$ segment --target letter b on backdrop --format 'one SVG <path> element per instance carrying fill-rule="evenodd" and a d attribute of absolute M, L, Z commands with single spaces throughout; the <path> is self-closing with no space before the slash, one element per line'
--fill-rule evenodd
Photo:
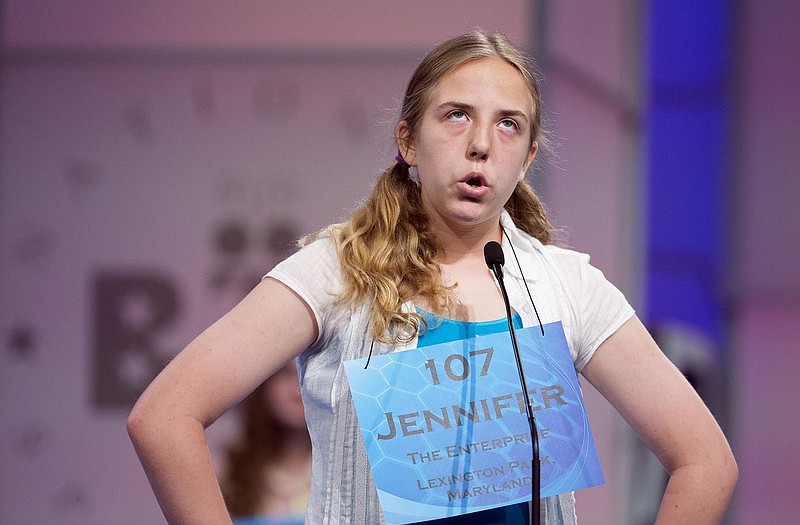
<path fill-rule="evenodd" d="M 94 334 L 94 402 L 98 408 L 129 408 L 149 383 L 168 361 L 172 354 L 159 343 L 159 337 L 177 320 L 180 309 L 178 294 L 173 282 L 164 275 L 152 273 L 106 273 L 97 275 L 93 282 Z"/>

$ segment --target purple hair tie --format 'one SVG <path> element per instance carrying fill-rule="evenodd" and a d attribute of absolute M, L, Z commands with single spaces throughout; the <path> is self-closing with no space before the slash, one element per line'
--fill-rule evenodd
<path fill-rule="evenodd" d="M 396 162 L 402 165 L 407 165 L 407 164 L 402 156 L 398 154 L 395 158 Z"/>

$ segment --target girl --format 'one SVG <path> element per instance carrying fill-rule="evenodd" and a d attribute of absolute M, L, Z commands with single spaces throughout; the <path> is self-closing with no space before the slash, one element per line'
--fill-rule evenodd
<path fill-rule="evenodd" d="M 443 328 L 454 322 L 459 330 L 485 326 L 497 332 L 505 326 L 505 307 L 498 288 L 484 261 L 483 248 L 488 241 L 501 242 L 506 261 L 520 261 L 506 265 L 511 304 L 522 326 L 561 321 L 575 368 L 614 405 L 670 472 L 657 523 L 717 523 L 721 519 L 737 478 L 737 467 L 721 430 L 693 389 L 663 355 L 619 291 L 588 263 L 587 256 L 550 245 L 550 226 L 543 205 L 523 178 L 542 143 L 540 89 L 524 57 L 504 37 L 475 32 L 441 43 L 424 58 L 408 84 L 396 133 L 399 157 L 380 176 L 368 201 L 347 220 L 305 240 L 304 248 L 271 271 L 240 304 L 204 332 L 171 362 L 144 393 L 129 416 L 128 429 L 166 518 L 173 524 L 229 523 L 204 436 L 205 428 L 291 359 L 296 358 L 307 422 L 313 445 L 312 484 L 306 521 L 311 524 L 375 524 L 384 521 L 343 369 L 343 361 L 406 349 L 449 339 Z M 542 524 L 575 523 L 574 496 L 569 493 L 542 499 Z M 486 516 L 468 515 L 450 520 L 477 523 L 523 523 L 526 512 L 512 506 Z"/>

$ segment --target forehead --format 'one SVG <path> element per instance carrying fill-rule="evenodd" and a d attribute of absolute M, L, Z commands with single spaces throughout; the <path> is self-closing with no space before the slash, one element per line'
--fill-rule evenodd
<path fill-rule="evenodd" d="M 529 115 L 533 108 L 533 97 L 528 84 L 516 68 L 504 60 L 496 57 L 488 57 L 469 61 L 451 70 L 442 77 L 432 90 L 429 99 L 429 107 L 438 107 L 441 103 L 452 102 L 497 106 L 501 109 L 522 111 Z"/>

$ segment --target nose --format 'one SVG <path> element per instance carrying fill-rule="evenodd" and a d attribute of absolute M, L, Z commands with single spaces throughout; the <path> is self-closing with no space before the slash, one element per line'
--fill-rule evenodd
<path fill-rule="evenodd" d="M 485 161 L 488 157 L 488 152 L 483 149 L 477 148 L 471 148 L 469 154 L 470 160 L 478 160 Z"/>
<path fill-rule="evenodd" d="M 484 161 L 488 159 L 491 146 L 491 142 L 490 129 L 486 126 L 482 126 L 476 125 L 473 130 L 467 152 L 469 160 L 476 161 Z"/>

